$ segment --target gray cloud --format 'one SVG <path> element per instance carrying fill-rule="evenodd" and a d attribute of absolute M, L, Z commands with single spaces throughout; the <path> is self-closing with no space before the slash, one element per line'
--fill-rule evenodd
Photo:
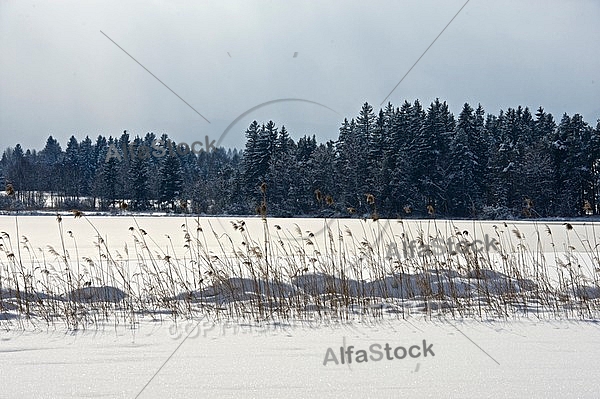
<path fill-rule="evenodd" d="M 117 135 L 125 129 L 135 134 L 168 132 L 173 139 L 189 142 L 207 135 L 216 138 L 239 115 L 255 105 L 280 98 L 302 98 L 326 105 L 349 117 L 355 116 L 364 100 L 377 106 L 465 2 L 455 1 L 385 1 L 277 2 L 258 1 L 200 2 L 76 2 L 49 2 L 17 1 L 0 3 L 0 135 L 4 147 L 20 143 L 28 147 L 41 148 L 50 133 L 64 144 L 69 136 Z M 489 113 L 520 104 L 534 109 L 541 105 L 560 119 L 561 112 L 580 113 L 592 124 L 600 117 L 600 60 L 596 48 L 600 40 L 600 4 L 596 1 L 471 1 L 389 99 L 394 104 L 418 98 L 426 105 L 437 97 L 447 100 L 456 113 L 465 101 L 482 104 Z M 237 124 L 223 144 L 242 147 L 244 130 L 251 121 L 272 119 L 287 126 L 294 137 L 315 133 L 320 140 L 336 138 L 341 117 L 309 103 L 278 103 L 259 109 Z M 101 34 L 102 30 L 207 118 L 209 125 Z"/>

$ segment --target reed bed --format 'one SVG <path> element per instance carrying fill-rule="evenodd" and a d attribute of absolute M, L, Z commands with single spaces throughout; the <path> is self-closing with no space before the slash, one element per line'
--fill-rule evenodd
<path fill-rule="evenodd" d="M 71 216 L 91 225 L 96 233 L 94 256 L 79 256 L 78 238 L 63 228 L 63 215 L 57 215 L 56 224 L 61 247 L 37 247 L 18 232 L 19 218 L 15 216 L 16 237 L 0 232 L 0 327 L 7 329 L 64 325 L 73 330 L 90 328 L 107 323 L 135 328 L 141 319 L 174 320 L 205 318 L 263 323 L 284 321 L 375 320 L 386 317 L 406 319 L 413 317 L 465 319 L 511 319 L 524 317 L 566 319 L 598 319 L 600 307 L 600 257 L 594 231 L 578 231 L 566 222 L 567 242 L 555 243 L 550 227 L 536 223 L 537 245 L 531 249 L 518 229 L 510 229 L 506 223 L 499 223 L 489 249 L 478 246 L 478 227 L 475 221 L 471 230 L 441 232 L 435 219 L 429 220 L 417 229 L 400 220 L 363 219 L 360 234 L 347 228 L 341 219 L 323 221 L 323 231 L 316 234 L 297 225 L 290 230 L 269 223 L 264 202 L 261 207 L 262 231 L 250 231 L 244 220 L 231 220 L 233 234 L 218 234 L 210 219 L 187 216 L 179 237 L 168 237 L 170 248 L 160 247 L 132 215 L 132 226 L 122 234 L 130 234 L 134 245 L 119 250 L 108 245 L 102 234 L 86 216 L 75 210 Z M 217 239 L 219 251 L 209 249 L 208 240 Z M 551 243 L 551 253 L 543 249 L 542 241 Z M 577 243 L 585 252 L 576 252 L 573 243 Z M 389 228 L 391 223 L 398 223 L 401 230 Z"/>

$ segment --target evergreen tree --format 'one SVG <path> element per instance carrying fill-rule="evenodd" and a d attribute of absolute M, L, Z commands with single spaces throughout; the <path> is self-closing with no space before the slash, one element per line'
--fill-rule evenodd
<path fill-rule="evenodd" d="M 110 136 L 107 142 L 106 140 L 106 145 L 102 148 L 98 158 L 99 166 L 97 169 L 95 191 L 100 201 L 100 206 L 102 210 L 107 210 L 111 207 L 114 207 L 118 196 L 119 189 L 118 185 L 119 181 L 120 160 L 115 157 L 107 157 L 108 149 L 111 145 L 114 146 L 117 142 Z M 104 138 L 99 137 L 98 140 L 101 146 L 104 140 Z"/>
<path fill-rule="evenodd" d="M 148 210 L 150 207 L 150 186 L 149 177 L 150 173 L 149 168 L 149 157 L 140 156 L 141 152 L 130 162 L 129 177 L 128 175 L 130 191 L 127 196 L 131 199 L 131 206 L 133 210 L 138 211 Z M 142 140 L 138 137 L 136 137 L 133 143 L 136 148 L 142 144 Z"/>
<path fill-rule="evenodd" d="M 466 102 L 459 116 L 451 145 L 452 161 L 450 168 L 451 172 L 449 178 L 450 183 L 449 192 L 450 205 L 451 213 L 460 217 L 473 216 L 483 207 L 481 181 L 478 180 L 478 172 L 480 169 L 480 160 L 477 153 L 476 144 L 478 140 L 477 136 L 476 119 L 473 108 Z"/>
<path fill-rule="evenodd" d="M 408 111 L 407 116 L 408 129 L 412 138 L 410 146 L 407 151 L 411 164 L 407 165 L 412 186 L 416 188 L 415 201 L 419 211 L 430 210 L 435 210 L 439 211 L 447 207 L 447 163 L 448 143 L 453 126 L 453 118 L 445 104 L 436 99 L 426 113 L 417 99 Z"/>
<path fill-rule="evenodd" d="M 381 203 L 383 193 L 386 191 L 385 185 L 387 185 L 386 176 L 386 172 L 384 169 L 384 153 L 385 145 L 384 138 L 386 133 L 387 125 L 386 117 L 383 110 L 380 110 L 373 124 L 368 138 L 367 157 L 368 161 L 367 168 L 367 185 L 365 192 L 373 195 Z"/>
<path fill-rule="evenodd" d="M 305 212 L 329 217 L 333 215 L 334 211 L 337 206 L 336 181 L 336 172 L 335 165 L 332 161 L 335 157 L 336 151 L 335 142 L 330 141 L 319 145 L 315 148 L 307 162 L 308 168 L 298 171 L 299 174 L 305 174 L 307 183 L 305 187 L 301 187 L 295 186 L 297 192 L 292 192 L 286 201 L 292 202 L 301 194 L 297 191 L 302 190 L 306 205 Z M 315 193 L 317 190 L 321 193 L 320 199 L 316 198 Z M 298 182 L 304 179 L 297 179 Z"/>
<path fill-rule="evenodd" d="M 71 136 L 68 142 L 63 160 L 62 177 L 64 180 L 65 195 L 71 204 L 75 205 L 75 201 L 78 201 L 81 194 L 82 178 L 82 171 L 80 161 L 80 147 L 77 139 L 73 136 Z"/>
<path fill-rule="evenodd" d="M 297 210 L 294 197 L 290 193 L 293 187 L 297 186 L 297 182 L 299 178 L 299 172 L 295 158 L 296 144 L 290 137 L 284 125 L 282 127 L 276 140 L 274 152 L 269 168 L 268 177 L 266 181 L 269 188 L 268 193 L 268 199 L 270 206 L 270 211 L 277 216 L 293 216 Z"/>
<path fill-rule="evenodd" d="M 56 202 L 55 194 L 64 192 L 63 178 L 61 178 L 62 172 L 62 161 L 63 153 L 60 145 L 57 140 L 50 136 L 49 135 L 44 149 L 40 153 L 40 163 L 41 169 L 40 190 L 50 193 L 50 201 L 54 206 Z"/>
<path fill-rule="evenodd" d="M 417 191 L 415 180 L 412 175 L 414 168 L 414 163 L 413 154 L 415 147 L 415 143 L 414 136 L 411 131 L 410 117 L 412 105 L 406 100 L 396 111 L 391 122 L 391 131 L 386 148 L 387 153 L 386 158 L 391 167 L 389 187 L 390 197 L 393 198 L 393 205 L 391 211 L 404 217 L 411 212 L 418 200 L 419 195 Z"/>
<path fill-rule="evenodd" d="M 92 196 L 93 190 L 93 184 L 94 176 L 96 171 L 97 163 L 94 146 L 90 138 L 87 135 L 84 140 L 82 140 L 79 146 L 78 160 L 80 167 L 81 174 L 80 183 L 80 194 L 87 197 Z M 93 206 L 93 204 L 89 202 L 88 206 Z"/>
<path fill-rule="evenodd" d="M 103 196 L 104 186 L 103 178 L 104 174 L 105 162 L 107 160 L 108 146 L 108 142 L 106 138 L 101 135 L 99 135 L 93 148 L 93 158 L 96 162 L 95 167 L 94 180 L 92 184 L 93 202 L 93 207 L 96 208 L 97 199 L 101 199 L 101 208 L 105 206 L 102 200 Z"/>
<path fill-rule="evenodd" d="M 257 121 L 253 121 L 245 132 L 246 136 L 246 142 L 243 154 L 242 170 L 242 177 L 243 191 L 246 198 L 252 198 L 256 191 L 256 187 L 261 184 L 261 180 L 264 179 L 264 171 L 260 169 L 261 157 L 259 146 L 259 137 L 261 129 Z M 246 206 L 247 211 L 251 210 L 251 206 Z"/>
<path fill-rule="evenodd" d="M 171 210 L 176 211 L 176 200 L 180 199 L 180 196 L 183 190 L 183 173 L 180 161 L 178 157 L 174 155 L 166 155 L 163 159 L 159 172 L 160 179 L 159 198 L 158 198 L 161 205 L 170 205 Z"/>
<path fill-rule="evenodd" d="M 356 119 L 355 127 L 352 132 L 353 142 L 353 153 L 349 167 L 355 170 L 353 174 L 354 179 L 351 183 L 349 194 L 355 207 L 365 213 L 369 212 L 370 208 L 365 201 L 365 195 L 370 193 L 373 188 L 369 183 L 371 174 L 375 172 L 380 165 L 376 155 L 381 151 L 381 134 L 376 132 L 375 122 L 376 118 L 372 106 L 365 101 Z M 375 146 L 374 152 L 375 158 L 369 158 L 370 149 L 370 144 Z"/>

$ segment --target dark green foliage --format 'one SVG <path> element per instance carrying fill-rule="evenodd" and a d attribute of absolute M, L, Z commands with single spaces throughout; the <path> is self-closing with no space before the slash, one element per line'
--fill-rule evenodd
<path fill-rule="evenodd" d="M 342 121 L 337 140 L 319 144 L 314 135 L 305 135 L 294 141 L 284 126 L 277 127 L 272 120 L 263 125 L 253 121 L 246 131 L 246 143 L 243 151 L 219 149 L 186 154 L 175 151 L 176 144 L 164 133 L 159 141 L 168 150 L 160 156 L 150 155 L 157 137 L 152 133 L 133 138 L 125 131 L 117 138 L 99 136 L 95 142 L 86 137 L 80 142 L 72 135 L 64 150 L 51 135 L 42 151 L 25 150 L 19 145 L 5 149 L 0 162 L 0 173 L 6 185 L 10 183 L 15 192 L 4 208 L 16 209 L 13 205 L 18 201 L 20 209 L 40 209 L 45 207 L 148 211 L 156 209 L 199 214 L 255 214 L 264 200 L 267 214 L 275 216 L 313 215 L 328 216 L 374 216 L 375 209 L 380 217 L 525 217 L 568 217 L 598 214 L 600 178 L 600 120 L 594 129 L 579 114 L 562 116 L 559 125 L 541 106 L 533 116 L 528 108 L 509 108 L 496 115 L 486 114 L 481 104 L 475 109 L 466 102 L 456 120 L 445 102 L 435 99 L 425 111 L 419 100 L 396 107 L 389 103 L 377 112 L 365 102 L 356 117 Z"/>

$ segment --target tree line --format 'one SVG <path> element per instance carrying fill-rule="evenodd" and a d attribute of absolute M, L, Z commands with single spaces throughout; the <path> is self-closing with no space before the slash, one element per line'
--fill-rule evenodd
<path fill-rule="evenodd" d="M 456 118 L 446 103 L 437 99 L 425 109 L 418 100 L 395 107 L 391 103 L 377 112 L 366 102 L 357 116 L 341 123 L 337 140 L 319 143 L 314 135 L 293 140 L 285 126 L 278 127 L 271 121 L 264 123 L 252 122 L 245 132 L 246 140 L 244 150 L 218 148 L 207 151 L 169 151 L 164 157 L 127 155 L 133 148 L 151 148 L 157 141 L 179 147 L 165 134 L 158 138 L 154 133 L 133 137 L 126 131 L 117 137 L 99 135 L 96 140 L 70 138 L 65 149 L 51 135 L 41 151 L 23 149 L 20 144 L 5 149 L 0 160 L 0 172 L 8 192 L 0 197 L 0 209 L 12 211 L 50 209 L 162 211 L 215 215 L 267 214 L 274 216 L 331 216 L 501 218 L 571 217 L 598 214 L 600 182 L 600 120 L 593 128 L 578 114 L 571 116 L 564 114 L 559 122 L 541 107 L 534 114 L 527 108 L 510 108 L 495 115 L 486 113 L 480 104 L 476 109 L 466 102 Z"/>

